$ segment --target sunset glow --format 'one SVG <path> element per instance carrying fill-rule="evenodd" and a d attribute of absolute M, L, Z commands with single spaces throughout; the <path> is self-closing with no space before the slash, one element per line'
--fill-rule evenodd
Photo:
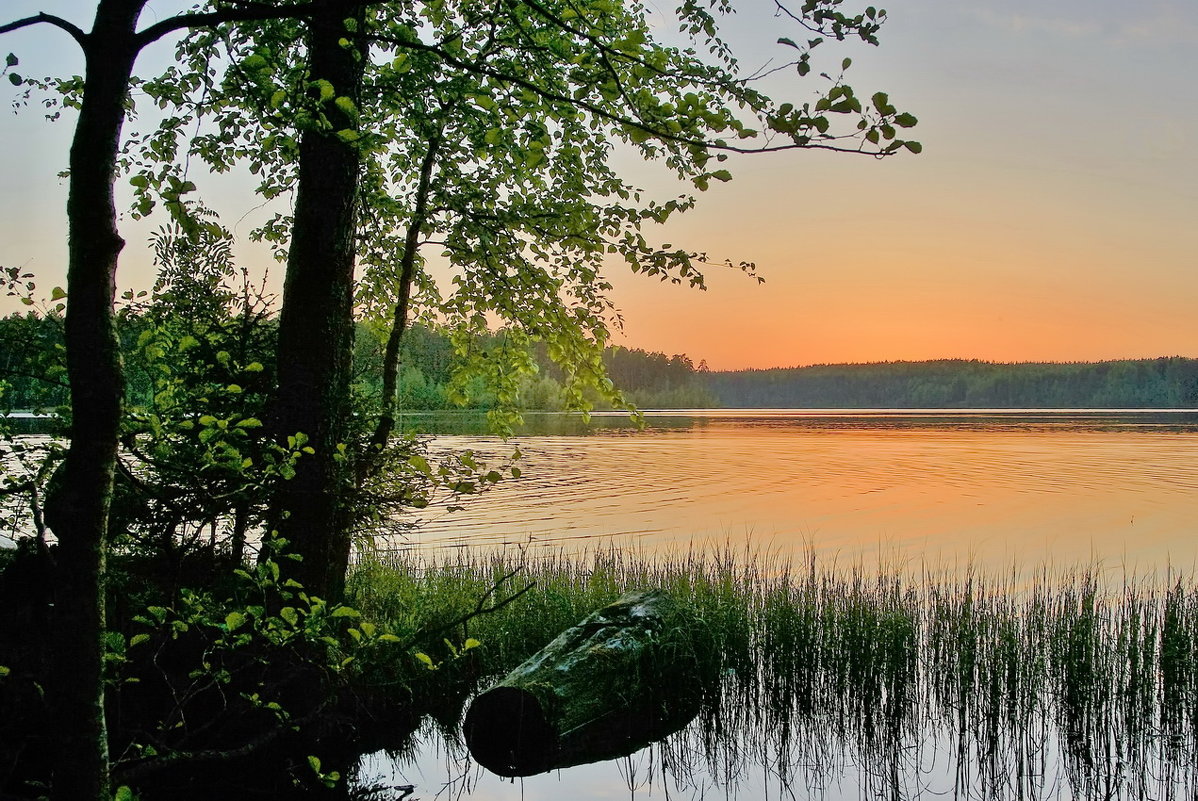
<path fill-rule="evenodd" d="M 1192 318 L 1198 298 L 1198 162 L 1187 148 L 1198 132 L 1192 76 L 1198 67 L 1198 7 L 1184 2 L 1151 2 L 1131 16 L 1123 3 L 1072 1 L 1047 8 L 1025 0 L 962 6 L 915 0 L 891 9 L 880 47 L 826 43 L 817 68 L 832 70 L 846 54 L 855 62 L 845 77 L 864 97 L 880 88 L 921 120 L 914 132 L 925 152 L 884 160 L 815 151 L 732 158 L 733 181 L 703 193 L 698 208 L 660 232 L 660 239 L 723 258 L 756 262 L 765 284 L 714 266 L 707 293 L 656 284 L 612 263 L 610 273 L 625 326 L 616 343 L 705 360 L 713 369 L 955 357 L 1007 361 L 1067 361 L 1198 354 L 1198 328 Z M 0 206 L 3 264 L 27 266 L 47 289 L 63 280 L 65 183 L 54 175 L 65 165 L 68 124 L 48 124 L 34 106 L 0 119 L 5 181 Z M 749 71 L 780 57 L 770 15 L 747 5 L 728 21 L 728 34 Z M 78 70 L 62 33 L 45 29 L 13 44 L 29 74 Z M 260 204 L 244 181 L 196 177 L 229 222 L 244 234 Z M 151 228 L 126 219 L 122 285 L 143 288 L 153 280 L 145 239 Z M 87 0 L 13 0 L 11 12 L 44 10 L 70 17 L 86 17 Z M 804 98 L 813 88 L 789 72 L 770 77 L 766 89 L 780 97 Z M 668 197 L 683 191 L 652 168 L 626 166 L 651 192 Z M 146 59 L 151 66 L 170 58 L 169 48 L 158 47 Z M 263 252 L 245 249 L 245 260 L 270 267 Z"/>

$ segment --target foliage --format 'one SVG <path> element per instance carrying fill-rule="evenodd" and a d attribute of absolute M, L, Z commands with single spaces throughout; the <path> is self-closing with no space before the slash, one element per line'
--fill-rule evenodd
<path fill-rule="evenodd" d="M 245 751 L 265 749 L 281 736 L 294 737 L 300 725 L 322 714 L 356 671 L 356 663 L 375 649 L 394 647 L 400 640 L 364 621 L 356 610 L 308 596 L 295 582 L 281 580 L 278 562 L 265 560 L 252 572 L 239 569 L 229 594 L 183 587 L 174 601 L 163 599 L 127 621 L 128 631 L 109 634 L 110 662 L 118 692 L 112 703 L 122 710 L 119 735 L 124 745 L 114 764 L 115 775 L 130 779 L 167 770 L 174 764 L 188 771 L 216 756 L 196 756 L 203 751 L 228 751 L 221 759 L 233 761 Z"/>
<path fill-rule="evenodd" d="M 466 387 L 455 396 L 460 403 L 451 400 L 454 377 L 460 368 L 455 366 L 454 348 L 449 338 L 437 329 L 417 323 L 407 329 L 401 349 L 397 409 L 401 411 L 446 410 L 456 408 L 491 409 L 498 401 L 480 376 L 472 377 Z M 668 356 L 636 349 L 607 346 L 602 357 L 605 372 L 625 396 L 641 408 L 683 408 L 716 406 L 715 398 L 703 387 L 699 368 L 685 355 Z M 568 409 L 565 374 L 549 357 L 544 342 L 532 346 L 533 371 L 519 378 L 514 406 L 521 411 L 563 411 Z M 355 360 L 358 392 L 376 398 L 383 390 L 380 378 L 385 338 L 380 339 L 375 324 L 359 324 Z M 481 336 L 470 348 L 481 351 L 496 348 L 500 335 L 489 333 Z M 586 394 L 586 400 L 599 408 L 611 408 L 610 404 L 597 394 Z"/>
<path fill-rule="evenodd" d="M 359 260 L 364 266 L 358 301 L 361 315 L 401 334 L 409 318 L 448 328 L 458 359 L 445 391 L 454 400 L 472 402 L 478 377 L 483 376 L 497 428 L 510 430 L 522 378 L 533 369 L 527 345 L 540 340 L 562 373 L 562 403 L 569 408 L 587 408 L 594 397 L 614 407 L 628 405 L 605 375 L 602 352 L 618 319 L 608 298 L 610 261 L 617 260 L 652 278 L 703 287 L 703 268 L 716 263 L 755 273 L 755 265 L 714 260 L 701 251 L 654 243 L 643 229 L 692 207 L 693 194 L 655 199 L 615 171 L 612 155 L 621 149 L 666 166 L 693 192 L 733 176 L 723 164 L 730 153 L 819 148 L 886 155 L 918 146 L 897 138 L 896 129 L 915 125 L 915 117 L 898 111 L 883 92 L 864 105 L 841 75 L 829 78 L 816 99 L 802 104 L 776 102 L 755 88 L 760 76 L 743 74 L 717 31 L 717 16 L 696 3 L 682 4 L 677 20 L 690 46 L 665 45 L 638 3 L 466 2 L 407 5 L 371 7 L 356 37 L 373 49 L 359 102 L 337 96 L 329 83 L 307 73 L 299 22 L 286 20 L 193 36 L 179 45 L 179 65 L 140 86 L 154 102 L 171 110 L 167 122 L 132 139 L 125 155 L 142 215 L 164 200 L 173 214 L 191 185 L 177 163 L 189 151 L 220 172 L 247 161 L 265 199 L 280 197 L 294 188 L 298 142 L 302 132 L 328 130 L 337 113 L 349 113 L 355 128 L 329 132 L 356 144 L 364 161 Z M 802 34 L 817 34 L 804 45 L 782 39 L 800 76 L 809 72 L 811 52 L 825 37 L 873 42 L 886 12 L 848 16 L 833 2 L 819 2 L 790 15 Z M 290 218 L 284 211 L 253 233 L 281 251 L 288 243 Z M 231 65 L 223 75 L 208 70 L 215 53 Z M 506 333 L 497 339 L 481 335 L 498 321 Z M 185 122 L 198 116 L 198 136 Z"/>
<path fill-rule="evenodd" d="M 2 271 L 7 289 L 7 296 L 16 298 L 30 309 L 23 315 L 15 313 L 0 319 L 0 385 L 3 389 L 0 399 L 1 408 L 12 410 L 44 411 L 58 409 L 68 402 L 62 326 L 65 294 L 61 288 L 54 288 L 49 302 L 39 302 L 35 295 L 35 275 L 16 268 L 6 268 Z"/>

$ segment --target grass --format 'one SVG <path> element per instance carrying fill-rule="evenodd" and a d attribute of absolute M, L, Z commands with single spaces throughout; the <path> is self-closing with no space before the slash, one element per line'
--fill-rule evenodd
<path fill-rule="evenodd" d="M 467 614 L 501 577 L 520 571 L 489 598 L 501 598 L 532 582 L 533 588 L 502 610 L 473 618 L 447 637 L 480 639 L 472 675 L 482 684 L 501 676 L 570 625 L 628 589 L 662 587 L 692 605 L 709 626 L 718 646 L 706 655 L 719 684 L 709 688 L 699 720 L 666 745 L 675 772 L 702 768 L 731 783 L 756 763 L 794 786 L 834 778 L 846 764 L 858 765 L 879 785 L 870 792 L 899 794 L 899 775 L 948 748 L 956 768 L 958 794 L 1005 799 L 1041 795 L 1046 776 L 1060 770 L 1076 797 L 1194 797 L 1198 785 L 1198 592 L 1189 578 L 1151 581 L 1128 578 L 1113 588 L 1090 572 L 997 580 L 964 572 L 907 576 L 885 570 L 821 568 L 813 557 L 801 564 L 728 550 L 656 558 L 614 549 L 577 557 L 534 558 L 519 552 L 481 556 L 469 552 L 441 561 L 402 556 L 372 558 L 357 567 L 350 580 L 352 600 L 365 615 L 411 636 Z M 1045 765 L 1051 754 L 1059 754 L 1059 766 Z"/>

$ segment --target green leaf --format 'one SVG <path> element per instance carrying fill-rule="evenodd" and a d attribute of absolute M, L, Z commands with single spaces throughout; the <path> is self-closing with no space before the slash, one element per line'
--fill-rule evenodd
<path fill-rule="evenodd" d="M 361 617 L 361 613 L 357 610 L 351 607 L 343 606 L 336 607 L 330 612 L 329 617 L 334 618 L 351 618 L 356 619 Z"/>
<path fill-rule="evenodd" d="M 895 124 L 900 127 L 907 128 L 914 127 L 918 122 L 917 118 L 913 115 L 909 113 L 903 113 L 896 116 L 894 119 Z"/>
<path fill-rule="evenodd" d="M 321 766 L 321 761 L 318 757 L 310 754 L 307 758 L 307 761 L 313 771 L 319 774 Z"/>
<path fill-rule="evenodd" d="M 68 295 L 61 287 L 55 286 L 51 292 L 51 301 L 57 301 L 64 298 Z"/>
<path fill-rule="evenodd" d="M 15 86 L 19 86 L 22 85 L 23 81 L 22 77 L 16 73 L 9 73 L 8 77 L 11 84 Z"/>
<path fill-rule="evenodd" d="M 118 787 L 113 797 L 115 801 L 134 801 L 135 797 L 130 787 L 123 785 Z"/>
<path fill-rule="evenodd" d="M 876 110 L 880 113 L 886 113 L 885 110 L 889 105 L 888 98 L 888 94 L 884 92 L 877 92 L 872 97 L 872 102 Z"/>
<path fill-rule="evenodd" d="M 299 617 L 295 608 L 287 606 L 280 609 L 279 616 L 285 621 L 292 626 L 297 626 Z"/>
<path fill-rule="evenodd" d="M 235 611 L 228 613 L 225 619 L 226 626 L 229 632 L 232 632 L 241 627 L 245 622 L 245 617 L 242 613 Z"/>
<path fill-rule="evenodd" d="M 19 63 L 19 59 L 12 53 L 8 53 L 6 59 L 6 66 L 11 67 L 15 66 Z"/>
<path fill-rule="evenodd" d="M 902 144 L 909 151 L 914 154 L 918 154 L 922 152 L 922 144 L 917 141 L 907 141 Z"/>
<path fill-rule="evenodd" d="M 149 634 L 141 633 L 133 636 L 128 643 L 128 647 L 133 647 L 143 642 L 149 641 L 151 638 Z"/>

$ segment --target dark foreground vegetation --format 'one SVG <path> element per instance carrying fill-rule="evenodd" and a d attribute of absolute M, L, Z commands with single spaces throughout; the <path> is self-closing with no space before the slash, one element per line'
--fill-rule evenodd
<path fill-rule="evenodd" d="M 836 570 L 729 550 L 722 553 L 649 558 L 612 550 L 581 557 L 471 553 L 440 561 L 406 556 L 366 556 L 350 572 L 344 604 L 327 604 L 279 581 L 273 563 L 207 583 L 214 567 L 198 554 L 178 565 L 143 557 L 114 561 L 109 601 L 114 627 L 107 636 L 108 714 L 114 779 L 149 798 L 259 797 L 304 792 L 313 797 L 344 798 L 354 792 L 345 783 L 360 755 L 382 749 L 400 754 L 415 748 L 415 733 L 430 725 L 456 744 L 467 700 L 593 611 L 632 589 L 663 588 L 702 620 L 705 647 L 687 658 L 701 661 L 698 721 L 660 745 L 671 780 L 684 784 L 700 771 L 730 788 L 763 769 L 788 786 L 829 786 L 851 765 L 861 775 L 863 795 L 907 794 L 928 764 L 951 765 L 959 794 L 985 798 L 1038 797 L 1063 776 L 1074 797 L 1191 799 L 1198 786 L 1198 594 L 1190 577 L 1115 578 L 1108 573 L 1040 574 L 1004 579 L 966 574 L 901 575 L 883 570 Z M 0 650 L 8 660 L 0 678 L 0 782 L 12 797 L 36 797 L 54 734 L 40 686 L 45 654 L 46 592 L 37 552 L 30 546 L 0 556 Z"/>

